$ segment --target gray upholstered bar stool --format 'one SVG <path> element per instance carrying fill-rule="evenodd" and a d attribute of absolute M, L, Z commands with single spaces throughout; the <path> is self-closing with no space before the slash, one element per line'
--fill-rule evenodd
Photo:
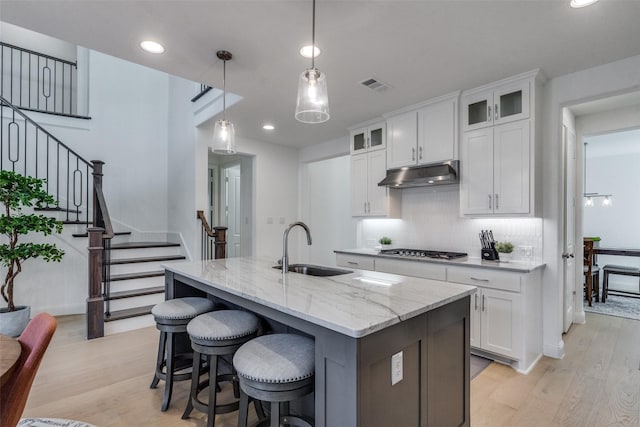
<path fill-rule="evenodd" d="M 195 297 L 185 297 L 165 301 L 156 305 L 152 309 L 152 313 L 156 322 L 156 326 L 160 333 L 157 361 L 154 376 L 150 388 L 156 388 L 160 380 L 165 380 L 165 387 L 161 409 L 163 411 L 167 411 L 171 398 L 173 382 L 191 379 L 191 372 L 175 374 L 177 370 L 184 369 L 185 363 L 177 365 L 176 362 L 191 360 L 192 354 L 175 354 L 175 344 L 176 334 L 186 333 L 187 324 L 193 319 L 199 315 L 213 310 L 215 306 L 213 302 L 205 298 Z"/>
<path fill-rule="evenodd" d="M 286 425 L 304 427 L 313 427 L 313 421 L 301 416 L 293 416 L 289 414 L 289 402 L 300 398 L 314 391 L 315 353 L 314 340 L 303 336 L 292 334 L 272 334 L 256 338 L 243 345 L 234 355 L 233 362 L 238 375 L 241 391 L 238 427 L 247 427 L 248 398 L 271 402 L 270 424 L 268 419 L 261 420 L 258 425 L 276 427 L 282 424 Z"/>
<path fill-rule="evenodd" d="M 237 377 L 233 371 L 227 374 L 218 374 L 219 356 L 232 356 L 238 348 L 256 336 L 259 328 L 259 319 L 251 313 L 238 310 L 220 310 L 200 315 L 189 322 L 187 329 L 194 352 L 193 361 L 191 390 L 188 404 L 182 417 L 184 419 L 188 418 L 194 407 L 200 411 L 207 413 L 207 427 L 213 427 L 215 423 L 215 415 L 231 412 L 237 410 L 239 406 L 238 401 L 233 402 L 222 405 L 217 404 L 217 392 L 219 388 L 218 384 L 223 381 L 232 382 L 235 396 L 239 397 Z M 200 382 L 200 360 L 203 355 L 209 365 L 209 373 L 207 381 Z M 204 402 L 198 399 L 199 392 L 208 387 L 209 388 L 208 401 Z"/>

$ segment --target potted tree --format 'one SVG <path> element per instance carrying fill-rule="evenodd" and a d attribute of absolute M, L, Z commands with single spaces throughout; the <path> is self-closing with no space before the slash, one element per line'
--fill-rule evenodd
<path fill-rule="evenodd" d="M 0 291 L 3 299 L 7 303 L 7 307 L 0 308 L 0 333 L 5 335 L 16 336 L 20 335 L 28 323 L 30 315 L 30 306 L 16 306 L 14 302 L 14 282 L 17 275 L 22 272 L 23 263 L 30 259 L 41 258 L 47 261 L 60 261 L 65 253 L 53 244 L 47 243 L 19 242 L 20 237 L 32 233 L 41 233 L 46 236 L 54 232 L 61 233 L 63 225 L 54 218 L 34 213 L 25 213 L 21 210 L 26 207 L 42 207 L 46 205 L 56 205 L 55 199 L 44 190 L 45 180 L 21 175 L 12 171 L 2 170 L 0 174 L 0 201 L 4 206 L 4 211 L 0 217 L 0 233 L 6 237 L 2 239 L 0 246 L 0 262 L 7 270 Z"/>
<path fill-rule="evenodd" d="M 500 257 L 500 261 L 505 262 L 507 262 L 511 260 L 511 255 L 513 251 L 514 247 L 512 243 L 508 242 L 496 242 L 495 247 L 495 248 L 498 252 Z"/>

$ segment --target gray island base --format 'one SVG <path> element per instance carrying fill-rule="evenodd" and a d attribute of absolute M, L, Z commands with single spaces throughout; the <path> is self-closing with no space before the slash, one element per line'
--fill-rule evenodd
<path fill-rule="evenodd" d="M 310 335 L 315 341 L 315 391 L 312 405 L 302 405 L 298 409 L 314 417 L 317 427 L 352 427 L 469 426 L 470 372 L 470 348 L 469 319 L 470 297 L 476 290 L 470 286 L 362 270 L 334 277 L 315 277 L 292 273 L 285 276 L 268 261 L 254 258 L 232 258 L 212 261 L 165 264 L 166 298 L 203 295 L 229 307 L 238 307 L 258 314 L 270 329 Z"/>

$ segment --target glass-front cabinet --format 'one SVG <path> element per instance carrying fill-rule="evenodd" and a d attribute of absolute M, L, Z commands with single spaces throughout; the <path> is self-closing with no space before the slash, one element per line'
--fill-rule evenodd
<path fill-rule="evenodd" d="M 463 108 L 463 131 L 473 130 L 488 126 L 501 124 L 528 118 L 530 114 L 530 84 L 529 80 L 522 81 L 471 94 L 464 97 L 462 102 Z"/>
<path fill-rule="evenodd" d="M 350 150 L 351 154 L 354 154 L 377 150 L 386 148 L 386 129 L 385 122 L 384 121 L 376 123 L 370 125 L 355 129 L 350 132 Z"/>

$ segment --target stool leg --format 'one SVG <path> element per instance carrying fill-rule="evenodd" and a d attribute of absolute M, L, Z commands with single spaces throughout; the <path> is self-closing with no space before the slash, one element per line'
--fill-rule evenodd
<path fill-rule="evenodd" d="M 259 420 L 266 418 L 265 412 L 264 412 L 262 404 L 262 401 L 261 401 L 257 399 L 253 399 L 254 407 Z"/>
<path fill-rule="evenodd" d="M 248 415 L 248 411 L 249 399 L 247 394 L 241 391 L 240 394 L 239 410 L 238 427 L 247 427 Z"/>
<path fill-rule="evenodd" d="M 602 298 L 602 303 L 605 303 L 608 295 L 608 277 L 609 273 L 610 272 L 606 271 L 604 273 L 603 283 Z"/>
<path fill-rule="evenodd" d="M 166 337 L 166 333 L 160 330 L 159 344 L 157 358 L 156 368 L 154 373 L 154 377 L 150 386 L 151 389 L 156 389 L 160 379 L 158 374 L 161 372 L 162 366 L 164 360 L 165 352 Z"/>
<path fill-rule="evenodd" d="M 280 407 L 279 402 L 272 402 L 271 405 L 271 427 L 279 427 L 280 425 Z"/>
<path fill-rule="evenodd" d="M 170 401 L 172 393 L 174 364 L 174 355 L 175 337 L 173 332 L 167 332 L 167 343 L 166 370 L 166 377 L 164 395 L 161 410 L 163 412 L 167 411 Z"/>
<path fill-rule="evenodd" d="M 208 356 L 209 360 L 209 393 L 208 412 L 207 427 L 214 427 L 215 423 L 215 413 L 216 407 L 217 387 L 218 385 L 217 380 L 217 376 L 218 356 L 214 355 L 212 356 Z"/>
<path fill-rule="evenodd" d="M 193 409 L 193 400 L 197 398 L 198 389 L 200 373 L 201 359 L 200 353 L 194 350 L 193 356 L 192 373 L 192 377 L 191 384 L 190 393 L 187 406 L 182 416 L 182 419 L 188 419 Z"/>

